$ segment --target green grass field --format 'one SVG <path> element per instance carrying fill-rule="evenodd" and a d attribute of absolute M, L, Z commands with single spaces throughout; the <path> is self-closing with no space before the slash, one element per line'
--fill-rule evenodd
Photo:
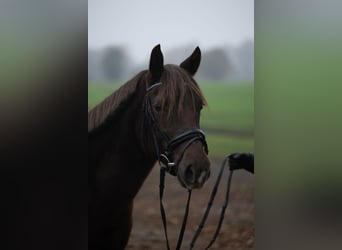
<path fill-rule="evenodd" d="M 203 108 L 201 115 L 201 126 L 206 133 L 209 149 L 209 156 L 216 158 L 221 158 L 226 155 L 233 152 L 254 151 L 254 140 L 253 136 L 254 118 L 254 85 L 246 83 L 230 83 L 206 82 L 200 84 L 202 90 L 208 102 L 208 107 Z M 88 107 L 91 108 L 100 102 L 118 88 L 123 83 L 107 83 L 103 84 L 89 84 L 88 89 Z M 242 131 L 244 136 L 238 133 Z"/>
<path fill-rule="evenodd" d="M 251 84 L 225 84 L 205 83 L 201 84 L 201 88 L 208 102 L 208 107 L 202 110 L 201 125 L 205 127 L 216 128 L 222 128 L 236 130 L 253 130 L 254 122 L 254 86 Z"/>

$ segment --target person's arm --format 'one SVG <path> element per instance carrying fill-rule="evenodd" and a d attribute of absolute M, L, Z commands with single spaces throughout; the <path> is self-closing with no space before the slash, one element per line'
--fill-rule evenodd
<path fill-rule="evenodd" d="M 242 169 L 244 169 L 254 174 L 254 153 L 233 153 L 228 156 L 229 165 L 231 170 Z"/>

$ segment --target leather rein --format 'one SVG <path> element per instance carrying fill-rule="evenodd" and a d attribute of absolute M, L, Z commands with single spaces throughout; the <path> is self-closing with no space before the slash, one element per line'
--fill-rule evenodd
<path fill-rule="evenodd" d="M 142 129 L 142 135 L 145 135 L 144 131 L 146 119 L 151 128 L 153 141 L 156 155 L 160 166 L 160 183 L 159 187 L 160 209 L 163 224 L 167 250 L 170 250 L 167 229 L 166 215 L 163 203 L 163 199 L 165 179 L 165 172 L 177 177 L 178 165 L 182 159 L 186 150 L 196 141 L 200 141 L 202 144 L 206 153 L 208 154 L 208 148 L 204 132 L 198 128 L 191 128 L 179 134 L 172 139 L 160 129 L 159 124 L 155 116 L 151 103 L 149 93 L 156 87 L 162 84 L 161 81 L 150 86 L 146 90 L 143 106 L 142 121 L 141 131 Z M 208 216 L 220 182 L 225 164 L 228 160 L 227 156 L 223 163 L 218 177 L 210 197 L 209 203 L 196 232 L 190 244 L 190 249 L 192 249 L 205 224 L 206 220 Z M 208 246 L 204 249 L 208 249 L 214 242 L 220 230 L 223 220 L 225 210 L 228 204 L 230 185 L 233 171 L 231 170 L 229 177 L 226 194 L 226 198 L 223 206 L 221 212 L 220 220 L 214 235 Z M 177 243 L 176 250 L 180 250 L 184 234 L 188 216 L 192 190 L 188 188 L 188 197 L 182 224 Z M 184 143 L 183 148 L 179 157 L 176 161 L 173 157 L 174 150 Z M 160 145 L 162 141 L 167 145 L 163 150 Z"/>

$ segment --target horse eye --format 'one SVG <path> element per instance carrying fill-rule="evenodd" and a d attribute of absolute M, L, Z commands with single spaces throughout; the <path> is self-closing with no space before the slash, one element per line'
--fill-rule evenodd
<path fill-rule="evenodd" d="M 203 104 L 201 101 L 199 104 L 198 102 L 198 106 L 199 110 L 202 110 L 204 105 Z"/>
<path fill-rule="evenodd" d="M 158 104 L 154 106 L 155 111 L 157 112 L 161 112 L 162 110 L 162 106 L 159 104 Z"/>

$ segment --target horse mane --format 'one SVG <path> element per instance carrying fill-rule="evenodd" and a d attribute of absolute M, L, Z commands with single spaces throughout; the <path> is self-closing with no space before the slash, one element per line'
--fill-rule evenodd
<path fill-rule="evenodd" d="M 163 108 L 166 113 L 168 120 L 173 116 L 179 115 L 183 112 L 184 106 L 183 104 L 187 95 L 189 95 L 191 99 L 192 103 L 192 108 L 194 112 L 199 105 L 207 105 L 207 102 L 201 90 L 196 82 L 190 74 L 182 68 L 176 65 L 168 64 L 164 66 L 164 70 L 160 80 L 162 84 L 156 88 L 157 90 L 156 96 L 154 98 L 154 104 L 160 104 Z"/>
<path fill-rule="evenodd" d="M 162 84 L 156 88 L 156 95 L 153 99 L 152 105 L 159 104 L 161 105 L 166 113 L 166 119 L 169 119 L 173 116 L 181 114 L 184 108 L 183 102 L 184 103 L 186 95 L 190 95 L 193 111 L 195 111 L 199 104 L 202 105 L 207 105 L 207 102 L 198 85 L 191 75 L 183 69 L 176 65 L 169 64 L 164 66 L 164 70 L 160 80 Z M 88 112 L 88 134 L 103 125 L 109 119 L 113 120 L 116 116 L 128 103 L 127 101 L 133 96 L 136 91 L 138 84 L 146 72 L 148 72 L 145 79 L 151 79 L 150 73 L 146 70 L 139 73 L 134 77 L 123 85 L 117 90 Z M 144 87 L 148 87 L 147 83 Z"/>
<path fill-rule="evenodd" d="M 146 72 L 146 70 L 140 72 L 134 77 L 123 85 L 113 93 L 101 102 L 88 112 L 88 133 L 91 132 L 105 123 L 107 119 L 115 117 L 123 107 L 127 101 L 131 97 L 132 97 L 136 90 L 140 79 Z"/>

